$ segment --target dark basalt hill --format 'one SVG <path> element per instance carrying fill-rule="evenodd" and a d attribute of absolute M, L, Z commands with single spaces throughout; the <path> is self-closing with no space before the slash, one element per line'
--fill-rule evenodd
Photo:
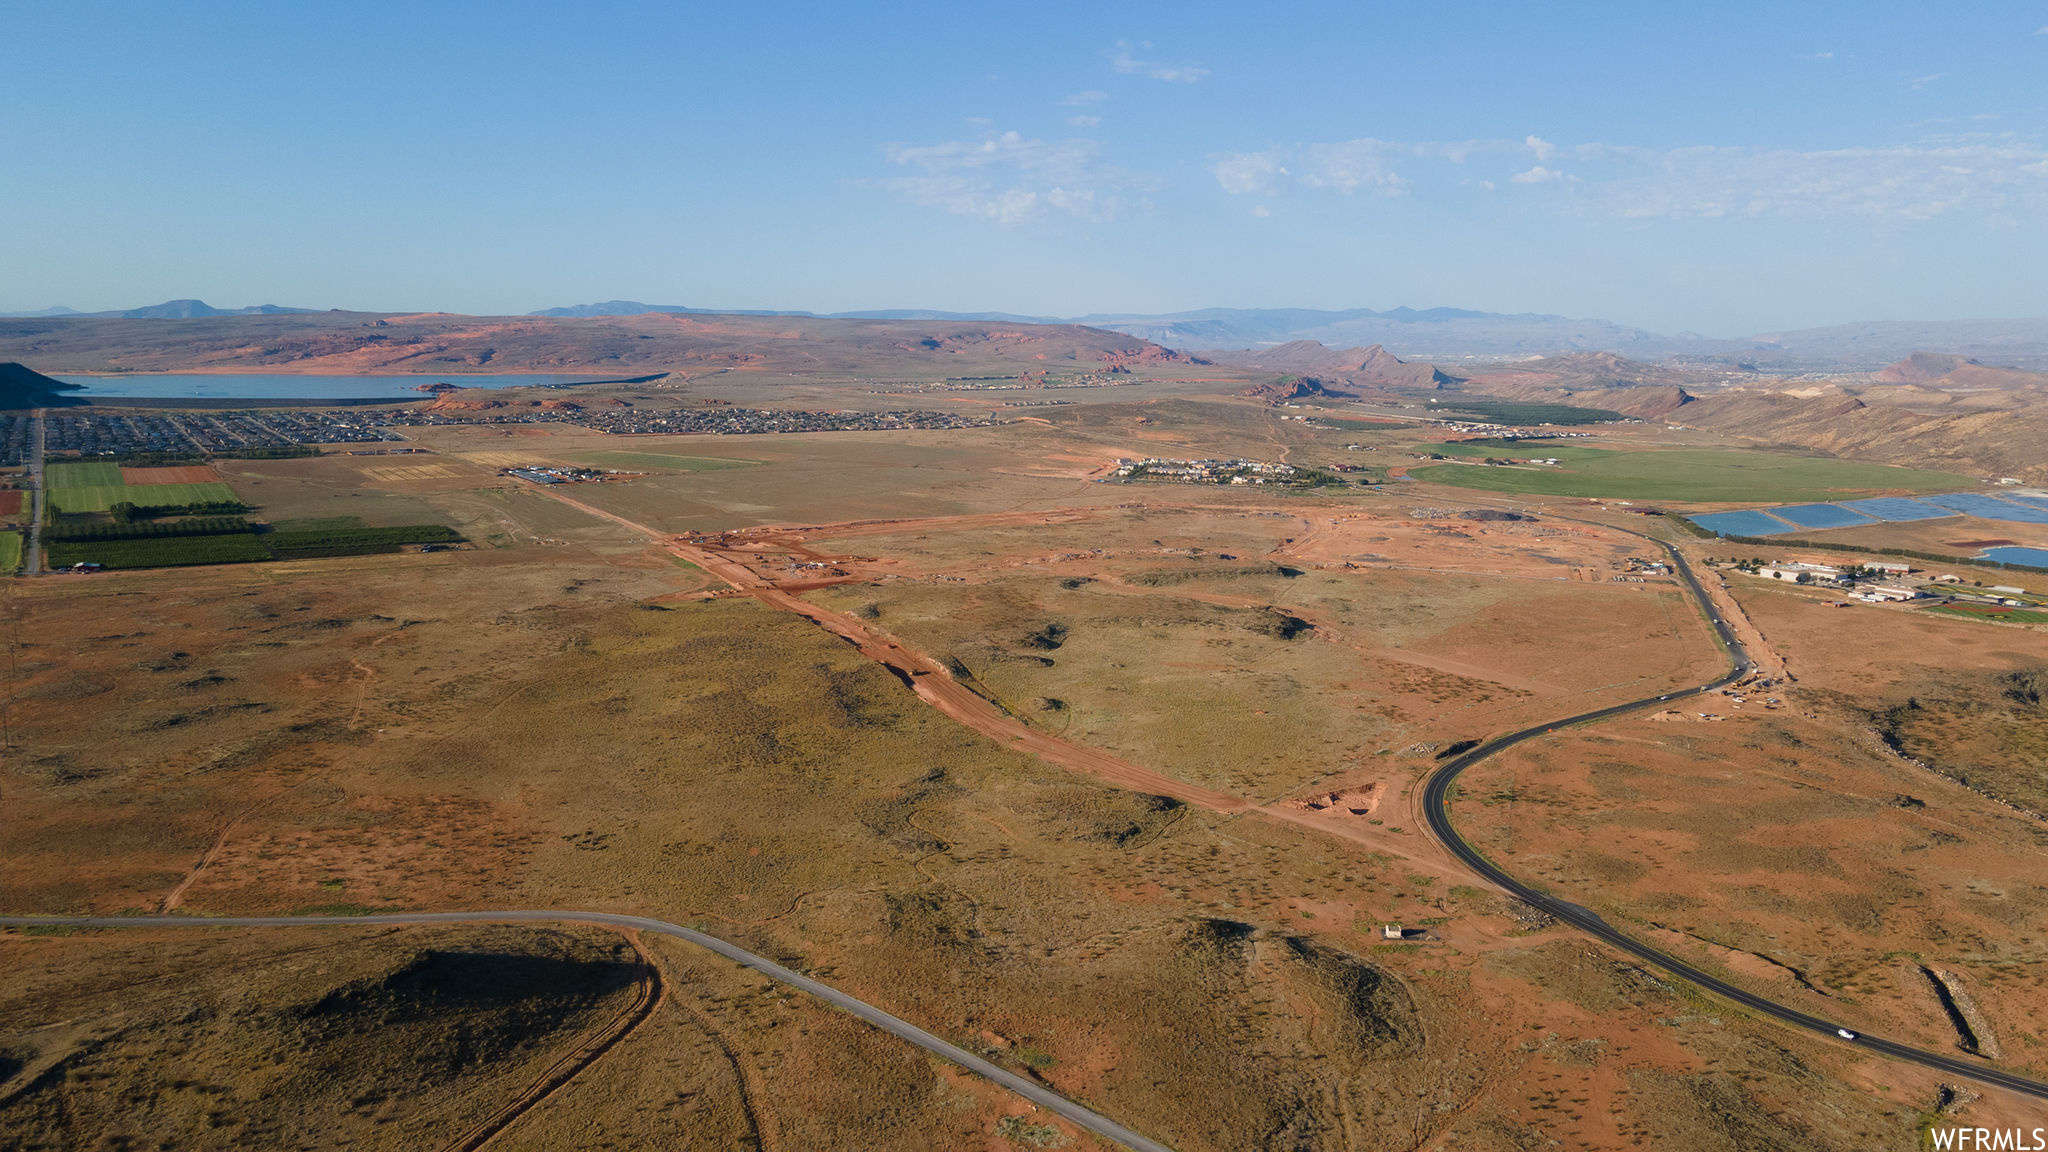
<path fill-rule="evenodd" d="M 0 362 L 0 409 L 21 409 L 77 405 L 84 402 L 64 393 L 80 390 L 81 386 L 48 377 L 16 362 Z"/>

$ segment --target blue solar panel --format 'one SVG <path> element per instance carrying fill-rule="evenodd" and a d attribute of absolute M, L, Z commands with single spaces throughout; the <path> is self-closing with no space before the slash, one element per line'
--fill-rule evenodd
<path fill-rule="evenodd" d="M 2005 495 L 2000 498 L 2025 504 L 2029 506 L 2048 510 L 2048 497 L 2029 495 Z"/>
<path fill-rule="evenodd" d="M 1877 518 L 1830 504 L 1809 504 L 1772 508 L 1769 514 L 1803 527 L 1825 529 L 1877 523 Z"/>
<path fill-rule="evenodd" d="M 1974 493 L 1957 493 L 1945 495 L 1926 497 L 1925 502 L 1952 509 L 1968 515 L 1986 519 L 2012 522 L 2048 524 L 2048 510 L 2005 501 Z"/>
<path fill-rule="evenodd" d="M 1756 536 L 1769 536 L 1798 531 L 1797 527 L 1755 510 L 1744 510 L 1691 516 L 1692 522 L 1719 535 Z"/>
<path fill-rule="evenodd" d="M 1899 522 L 1939 518 L 1956 515 L 1952 510 L 1936 507 L 1914 500 L 1896 497 L 1886 497 L 1844 502 L 1843 507 L 1875 517 L 1881 520 Z"/>

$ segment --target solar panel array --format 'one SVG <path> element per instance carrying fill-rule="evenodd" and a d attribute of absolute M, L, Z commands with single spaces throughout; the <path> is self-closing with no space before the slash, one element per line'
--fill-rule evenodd
<path fill-rule="evenodd" d="M 1797 526 L 1776 519 L 1759 511 L 1745 510 L 1691 516 L 1692 522 L 1719 535 L 1753 536 L 1760 537 L 1791 533 L 1799 530 Z"/>
<path fill-rule="evenodd" d="M 1878 522 L 1875 517 L 1832 504 L 1807 504 L 1774 508 L 1769 510 L 1769 514 L 1805 528 L 1824 529 L 1872 524 Z"/>
<path fill-rule="evenodd" d="M 1905 522 L 1946 517 L 1956 515 L 1954 511 L 1934 506 L 1911 499 L 1896 497 L 1883 497 L 1843 502 L 1842 507 L 1888 522 Z"/>
<path fill-rule="evenodd" d="M 1821 530 L 1869 525 L 1878 522 L 1908 522 L 1964 515 L 2012 523 L 2048 524 L 2048 496 L 2037 492 L 1989 494 L 1966 492 L 1910 498 L 1882 497 L 1830 503 L 1815 503 L 1707 514 L 1689 517 L 1696 524 L 1720 535 L 1769 536 L 1804 530 Z"/>
<path fill-rule="evenodd" d="M 2041 508 L 1974 493 L 1957 493 L 1923 498 L 1925 502 L 1984 519 L 2021 523 L 2048 524 L 2048 508 Z"/>

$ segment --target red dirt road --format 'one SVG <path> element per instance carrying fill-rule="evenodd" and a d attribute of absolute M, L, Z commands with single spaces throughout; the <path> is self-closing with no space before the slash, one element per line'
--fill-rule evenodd
<path fill-rule="evenodd" d="M 1007 746 L 1033 753 L 1048 762 L 1131 790 L 1168 797 L 1217 812 L 1248 812 L 1254 804 L 1241 797 L 1202 788 L 1093 749 L 1073 745 L 1030 727 L 956 681 L 937 661 L 873 630 L 856 618 L 814 605 L 774 585 L 716 549 L 694 545 L 546 488 L 546 493 L 561 502 L 661 543 L 667 550 L 769 606 L 800 615 L 852 643 L 865 656 L 889 668 L 928 703 L 952 719 Z M 1024 514 L 1006 514 L 1004 518 L 974 517 L 976 521 L 1004 520 Z M 1049 514 L 1029 514 L 1039 520 Z"/>

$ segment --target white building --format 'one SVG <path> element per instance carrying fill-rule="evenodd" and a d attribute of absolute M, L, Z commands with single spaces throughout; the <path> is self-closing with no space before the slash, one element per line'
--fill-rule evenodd
<path fill-rule="evenodd" d="M 1767 578 L 1795 582 L 1804 576 L 1808 582 L 1837 581 L 1842 577 L 1842 571 L 1836 567 L 1800 562 L 1790 562 L 1763 566 L 1757 569 L 1759 575 Z"/>
<path fill-rule="evenodd" d="M 1908 601 L 1919 598 L 1920 594 L 1917 589 L 1902 584 L 1882 583 L 1863 586 L 1856 594 L 1860 598 L 1872 602 Z"/>

